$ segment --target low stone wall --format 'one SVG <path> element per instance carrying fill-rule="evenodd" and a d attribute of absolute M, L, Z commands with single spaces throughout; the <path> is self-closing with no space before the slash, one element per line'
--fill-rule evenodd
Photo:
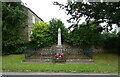
<path fill-rule="evenodd" d="M 93 49 L 93 53 L 112 53 L 110 52 L 114 53 L 117 53 L 119 50 L 116 48 L 91 48 Z"/>
<path fill-rule="evenodd" d="M 94 54 L 95 53 L 102 53 L 106 51 L 102 48 L 92 48 Z"/>

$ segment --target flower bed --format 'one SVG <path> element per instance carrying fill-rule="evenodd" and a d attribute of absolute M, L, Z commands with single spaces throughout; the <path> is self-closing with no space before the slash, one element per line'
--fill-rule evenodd
<path fill-rule="evenodd" d="M 59 63 L 66 62 L 66 57 L 65 59 L 64 53 L 58 53 L 54 56 L 53 61 L 53 63 Z"/>

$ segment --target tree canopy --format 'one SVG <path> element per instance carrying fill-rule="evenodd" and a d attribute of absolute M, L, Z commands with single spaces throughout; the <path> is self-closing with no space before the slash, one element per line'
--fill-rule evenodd
<path fill-rule="evenodd" d="M 71 44 L 73 45 L 80 46 L 86 46 L 99 45 L 99 43 L 101 40 L 100 41 L 101 37 L 101 32 L 100 34 L 99 29 L 101 28 L 100 24 L 98 27 L 95 23 L 94 25 L 94 21 L 91 21 L 88 27 L 86 24 L 87 23 L 79 24 L 77 28 L 74 29 L 74 30 L 69 33 L 66 41 Z"/>
<path fill-rule="evenodd" d="M 66 10 L 67 14 L 73 16 L 67 21 L 71 23 L 72 22 L 74 22 L 74 24 L 78 24 L 82 17 L 83 16 L 85 17 L 85 21 L 86 21 L 88 25 L 90 21 L 92 19 L 94 19 L 95 22 L 98 26 L 100 22 L 101 23 L 105 22 L 107 23 L 106 28 L 107 30 L 109 25 L 111 28 L 112 24 L 117 24 L 120 28 L 120 13 L 119 15 L 120 11 L 120 2 L 90 2 L 86 3 L 82 2 L 72 1 L 73 2 L 68 2 L 68 3 L 64 5 L 57 2 L 55 2 L 55 5 L 58 5 L 62 8 Z M 76 27 L 76 25 L 72 25 L 71 27 Z"/>
<path fill-rule="evenodd" d="M 27 16 L 24 11 L 24 6 L 20 4 L 22 3 L 18 2 L 5 2 L 3 3 L 2 4 L 2 9 L 3 7 L 2 12 L 2 20 L 3 24 L 2 29 L 2 44 L 3 50 L 2 48 L 3 52 L 3 56 L 5 54 L 18 53 L 22 53 L 24 48 L 23 46 L 24 42 L 22 34 L 22 32 L 24 29 L 25 25 L 22 24 L 25 23 L 27 19 Z"/>
<path fill-rule="evenodd" d="M 69 27 L 70 28 L 68 29 L 73 28 L 73 32 L 72 30 L 68 35 L 68 38 L 66 40 L 67 42 L 72 44 L 73 45 L 77 45 L 79 46 L 85 44 L 89 46 L 98 44 L 103 43 L 100 45 L 108 48 L 109 48 L 108 46 L 112 47 L 114 48 L 119 46 L 119 43 L 114 41 L 114 40 L 119 41 L 119 36 L 113 33 L 111 33 L 101 34 L 102 31 L 106 29 L 108 32 L 109 30 L 108 28 L 110 27 L 110 31 L 111 29 L 112 31 L 112 24 L 116 24 L 119 28 L 120 26 L 120 2 L 85 2 L 87 3 L 83 2 L 79 2 L 75 0 L 72 0 L 72 1 L 65 4 L 61 4 L 57 2 L 54 2 L 54 5 L 59 5 L 60 7 L 61 8 L 66 10 L 66 14 L 69 15 L 71 15 L 71 18 L 67 20 L 70 24 L 71 23 L 73 24 Z M 84 23 L 86 24 L 81 24 L 80 26 L 79 22 L 81 21 L 82 17 L 84 17 L 86 22 Z M 100 23 L 104 23 L 104 22 L 108 24 L 106 25 L 103 26 L 105 27 L 100 26 Z M 90 22 L 93 21 L 92 23 Z M 113 36 L 115 37 L 112 37 Z M 109 42 L 110 41 L 112 42 Z"/>
<path fill-rule="evenodd" d="M 54 18 L 53 18 L 49 21 L 50 27 L 49 26 L 50 32 L 52 37 L 53 35 L 54 43 L 58 42 L 57 41 L 58 33 L 58 28 L 62 29 L 61 30 L 61 32 L 62 36 L 61 34 L 62 38 L 62 42 L 65 42 L 66 35 L 68 31 L 67 27 L 66 29 L 64 25 L 64 24 L 61 20 Z"/>

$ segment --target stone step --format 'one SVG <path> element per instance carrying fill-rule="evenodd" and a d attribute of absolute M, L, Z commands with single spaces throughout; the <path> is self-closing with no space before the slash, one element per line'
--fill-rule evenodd
<path fill-rule="evenodd" d="M 67 59 L 65 63 L 71 64 L 75 64 L 88 63 L 93 63 L 95 62 L 91 59 Z M 25 62 L 33 62 L 46 63 L 52 63 L 52 59 L 26 59 Z"/>
<path fill-rule="evenodd" d="M 30 57 L 32 58 L 28 58 L 31 59 L 53 59 L 53 57 Z M 82 58 L 78 57 L 79 58 L 75 57 L 66 57 L 66 59 L 90 59 L 86 57 L 80 57 Z"/>
<path fill-rule="evenodd" d="M 52 62 L 52 59 L 28 59 L 26 60 L 24 61 L 26 62 Z"/>
<path fill-rule="evenodd" d="M 68 61 L 76 62 L 80 62 L 83 61 L 81 62 L 85 61 L 83 62 L 87 61 L 91 61 L 92 62 L 94 60 L 90 59 L 68 59 L 66 61 L 70 62 Z"/>
<path fill-rule="evenodd" d="M 85 62 L 81 61 L 77 62 L 70 61 L 72 62 L 68 61 L 65 61 L 67 62 L 57 62 L 54 64 L 94 64 L 94 62 L 88 62 L 90 61 Z M 48 64 L 53 64 L 53 62 L 52 61 L 46 62 L 48 61 L 26 61 L 22 63 L 36 63 L 45 64 L 43 63 Z"/>

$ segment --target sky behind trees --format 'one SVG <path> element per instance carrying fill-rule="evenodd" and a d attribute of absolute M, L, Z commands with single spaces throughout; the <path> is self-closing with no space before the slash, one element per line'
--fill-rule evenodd
<path fill-rule="evenodd" d="M 62 4 L 68 3 L 67 2 L 67 0 L 22 0 L 22 1 L 24 4 L 26 6 L 35 12 L 39 17 L 43 19 L 43 21 L 48 22 L 52 19 L 50 18 L 56 18 L 61 20 L 64 24 L 67 29 L 71 24 L 66 21 L 68 19 L 72 16 L 68 15 L 67 14 L 66 16 L 65 11 L 64 9 L 60 9 L 60 7 L 56 5 L 54 5 L 52 4 L 56 1 Z M 83 24 L 81 23 L 85 22 L 85 18 L 83 16 L 82 19 L 79 24 Z M 103 25 L 107 25 L 104 23 L 100 24 Z M 112 27 L 115 29 L 115 26 Z M 118 27 L 117 29 L 119 29 Z"/>
<path fill-rule="evenodd" d="M 31 0 L 33 1 L 29 0 L 22 0 L 22 1 L 25 5 L 26 6 L 35 12 L 39 17 L 43 19 L 43 21 L 48 22 L 52 19 L 50 18 L 55 18 L 59 19 L 64 23 L 66 27 L 69 27 L 70 25 L 66 20 L 70 18 L 71 17 L 65 14 L 65 10 L 61 9 L 60 8 L 59 6 L 55 5 L 52 4 L 56 1 L 58 1 L 58 2 L 63 4 L 67 3 L 67 0 Z M 84 17 L 83 19 L 80 23 L 84 22 Z"/>

